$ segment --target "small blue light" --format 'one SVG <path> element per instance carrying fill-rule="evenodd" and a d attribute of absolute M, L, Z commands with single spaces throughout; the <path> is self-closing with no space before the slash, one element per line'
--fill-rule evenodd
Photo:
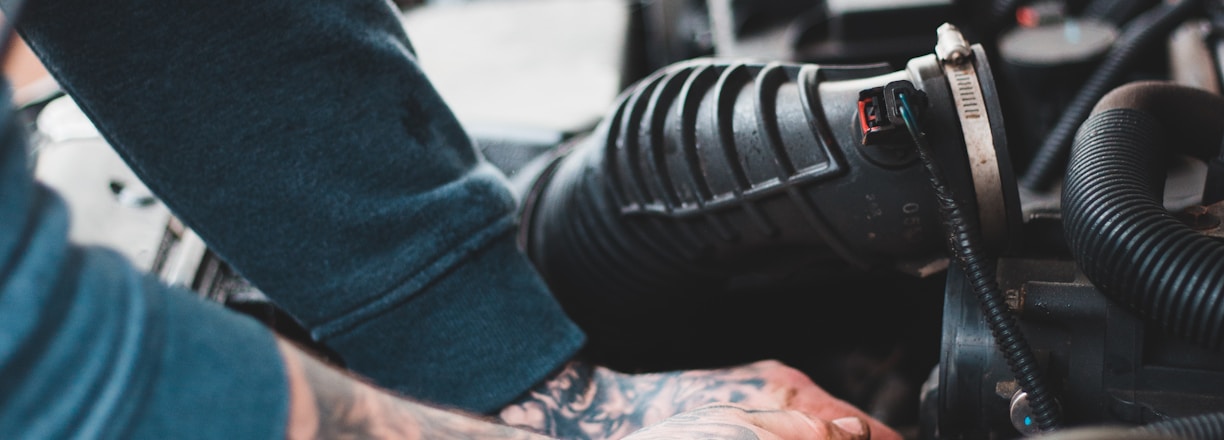
<path fill-rule="evenodd" d="M 1026 416 L 1024 419 L 1024 425 L 1027 426 L 1031 426 L 1033 422 L 1032 423 L 1032 419 L 1030 416 Z"/>
<path fill-rule="evenodd" d="M 1064 38 L 1070 43 L 1074 44 L 1080 42 L 1081 36 L 1081 32 L 1080 27 L 1075 20 L 1069 20 L 1065 22 L 1064 29 Z"/>

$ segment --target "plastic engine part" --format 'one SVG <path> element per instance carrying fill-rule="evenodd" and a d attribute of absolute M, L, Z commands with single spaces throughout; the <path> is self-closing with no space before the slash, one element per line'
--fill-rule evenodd
<path fill-rule="evenodd" d="M 643 305 L 723 293 L 751 291 L 816 271 L 842 277 L 848 268 L 892 267 L 917 275 L 935 274 L 946 267 L 946 242 L 936 202 L 907 135 L 867 139 L 860 109 L 864 92 L 900 81 L 910 83 L 928 97 L 923 124 L 950 184 L 962 195 L 975 194 L 957 102 L 942 64 L 932 55 L 912 59 L 905 70 L 893 72 L 881 65 L 852 68 L 780 63 L 763 64 L 700 60 L 673 65 L 643 80 L 620 98 L 614 112 L 584 141 L 554 163 L 535 185 L 525 205 L 523 244 L 563 304 L 596 341 L 601 339 L 601 322 L 613 327 Z M 993 141 L 993 153 L 999 158 L 997 178 L 1007 212 L 991 217 L 1007 220 L 988 241 L 996 251 L 1006 247 L 1005 239 L 1018 237 L 1018 207 L 993 82 L 980 47 L 972 59 Z M 971 213 L 978 209 L 973 200 L 964 200 Z"/>

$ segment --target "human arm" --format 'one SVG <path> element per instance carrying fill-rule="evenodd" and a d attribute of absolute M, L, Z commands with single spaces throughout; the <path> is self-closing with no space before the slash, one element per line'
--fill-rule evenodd
<path fill-rule="evenodd" d="M 105 136 L 165 202 L 218 252 L 341 356 L 350 368 L 380 385 L 420 399 L 477 412 L 495 412 L 566 363 L 582 343 L 581 333 L 569 322 L 511 239 L 514 203 L 497 172 L 479 159 L 466 135 L 419 70 L 405 35 L 383 0 L 264 0 L 238 3 L 41 0 L 31 4 L 21 26 L 28 39 Z M 682 410 L 720 401 L 740 401 L 728 393 L 724 398 L 695 398 L 677 402 L 632 402 L 636 409 L 670 408 L 645 415 L 625 408 L 613 432 L 619 435 Z M 798 393 L 838 407 L 838 403 L 813 386 Z"/>
<path fill-rule="evenodd" d="M 32 181 L 29 158 L 10 111 L 0 110 L 0 397 L 0 438 L 214 438 L 227 435 L 237 438 L 272 438 L 283 435 L 287 389 L 272 335 L 258 324 L 184 292 L 171 289 L 136 271 L 119 254 L 103 249 L 77 246 L 68 242 L 68 210 L 54 192 Z"/>
<path fill-rule="evenodd" d="M 280 341 L 278 347 L 285 364 L 290 394 L 290 408 L 285 437 L 292 439 L 384 438 L 391 439 L 421 439 L 454 438 L 543 440 L 547 437 L 456 412 L 449 412 L 397 397 L 323 364 L 288 342 Z"/>
<path fill-rule="evenodd" d="M 12 147 L 10 139 L 0 150 L 0 202 L 7 221 L 0 224 L 0 317 L 0 396 L 0 438 L 281 438 L 427 438 L 536 439 L 545 437 L 453 411 L 445 411 L 395 397 L 318 362 L 248 319 L 137 273 L 119 255 L 99 249 L 78 248 L 67 243 L 65 206 L 47 189 L 30 183 L 21 149 Z M 811 421 L 799 414 L 724 409 L 698 412 L 644 433 L 642 438 L 725 438 L 731 440 L 758 438 L 852 438 L 825 422 Z"/>
<path fill-rule="evenodd" d="M 53 193 L 30 179 L 27 158 L 11 124 L 0 125 L 0 251 L 0 349 L 0 429 L 2 438 L 339 438 L 545 438 L 538 435 L 454 411 L 445 411 L 395 397 L 322 364 L 286 343 L 275 339 L 266 328 L 180 289 L 171 288 L 137 272 L 117 254 L 102 249 L 77 247 L 67 242 L 67 209 Z M 853 438 L 826 422 L 811 421 L 799 413 L 714 409 L 688 414 L 642 434 L 646 438 L 780 438 Z"/>
<path fill-rule="evenodd" d="M 635 375 L 620 373 L 602 367 L 579 362 L 570 362 L 556 374 L 501 411 L 499 416 L 504 422 L 561 438 L 580 439 L 617 438 L 661 421 L 670 416 L 712 404 L 733 404 L 765 409 L 798 411 L 821 420 L 832 420 L 851 417 L 868 422 L 873 439 L 900 440 L 900 435 L 851 405 L 828 394 L 800 372 L 775 361 L 765 361 L 738 367 L 714 370 L 699 370 Z"/>
<path fill-rule="evenodd" d="M 36 0 L 28 2 L 19 26 L 30 45 L 114 147 L 158 196 L 219 254 L 309 329 L 315 338 L 340 354 L 348 367 L 384 387 L 428 401 L 484 413 L 500 408 L 568 360 L 583 343 L 582 334 L 566 317 L 513 241 L 514 202 L 499 172 L 480 160 L 468 137 L 418 67 L 400 24 L 383 0 L 266 0 L 232 3 L 206 1 L 148 2 Z"/>
<path fill-rule="evenodd" d="M 506 439 L 539 440 L 551 438 L 577 438 L 558 434 L 551 437 L 453 411 L 446 411 L 394 396 L 322 364 L 283 340 L 278 345 L 285 363 L 291 398 L 291 407 L 287 430 L 287 439 L 373 438 L 402 439 Z M 660 420 L 657 424 L 628 436 L 626 440 L 673 439 L 714 439 L 737 440 L 771 439 L 844 440 L 867 439 L 866 428 L 859 419 L 852 418 L 829 421 L 812 418 L 798 411 L 752 410 L 739 406 L 719 405 L 699 408 Z"/>

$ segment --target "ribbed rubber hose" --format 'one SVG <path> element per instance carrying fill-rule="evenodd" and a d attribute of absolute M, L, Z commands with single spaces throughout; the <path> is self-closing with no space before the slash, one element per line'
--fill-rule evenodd
<path fill-rule="evenodd" d="M 1141 431 L 1173 436 L 1179 439 L 1190 440 L 1213 440 L 1224 439 L 1224 413 L 1211 413 L 1190 417 L 1173 419 L 1151 424 L 1138 428 Z"/>
<path fill-rule="evenodd" d="M 1116 25 L 1120 25 L 1135 14 L 1139 13 L 1148 1 L 1144 0 L 1091 0 L 1081 13 L 1082 17 L 1094 18 L 1111 23 Z"/>
<path fill-rule="evenodd" d="M 985 247 L 979 226 L 973 213 L 966 210 L 950 189 L 942 169 L 933 158 L 933 153 L 924 136 L 916 127 L 907 102 L 903 108 L 908 128 L 914 140 L 939 204 L 952 254 L 961 267 L 980 301 L 984 317 L 991 329 L 996 344 L 1006 359 L 1022 390 L 1027 393 L 1034 420 L 1043 431 L 1050 431 L 1059 427 L 1061 418 L 1057 402 L 1047 387 L 1039 365 L 1031 349 L 1006 303 L 1004 295 L 998 285 L 995 269 L 995 261 L 983 253 Z"/>
<path fill-rule="evenodd" d="M 1196 232 L 1165 211 L 1161 200 L 1166 173 L 1164 165 L 1173 151 L 1205 159 L 1215 155 L 1224 132 L 1224 98 L 1198 90 L 1164 83 L 1137 83 L 1119 88 L 1105 97 L 1082 128 L 1073 148 L 1062 197 L 1062 212 L 1065 234 L 1079 267 L 1100 291 L 1163 326 L 1172 334 L 1211 349 L 1224 349 L 1224 243 Z"/>
<path fill-rule="evenodd" d="M 1020 180 L 1020 185 L 1035 191 L 1045 191 L 1063 171 L 1071 144 L 1077 130 L 1090 113 L 1095 103 L 1108 91 L 1121 83 L 1133 62 L 1148 49 L 1160 42 L 1175 28 L 1188 17 L 1198 4 L 1198 0 L 1181 0 L 1172 4 L 1163 4 L 1144 13 L 1127 24 L 1103 61 L 1067 107 L 1034 156 L 1028 168 Z"/>

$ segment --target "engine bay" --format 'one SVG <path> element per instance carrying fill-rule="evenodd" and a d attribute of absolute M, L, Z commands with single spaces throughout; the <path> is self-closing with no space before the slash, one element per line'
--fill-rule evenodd
<path fill-rule="evenodd" d="M 1224 202 L 1224 3 L 1216 1 L 677 0 L 627 2 L 617 86 L 624 89 L 598 123 L 551 131 L 475 130 L 483 155 L 509 175 L 522 201 L 519 241 L 571 317 L 589 334 L 584 356 L 628 372 L 705 368 L 774 358 L 800 369 L 822 386 L 913 439 L 1015 438 L 1078 428 L 1115 428 L 1074 438 L 1141 438 L 1152 433 L 1180 438 L 1224 438 Z M 128 256 L 150 271 L 261 320 L 305 344 L 311 338 L 162 208 L 128 171 L 84 193 L 56 180 L 76 173 L 48 168 L 38 176 L 65 193 L 74 210 L 91 210 L 111 228 L 130 227 L 148 246 Z M 106 143 L 56 94 L 25 105 L 45 163 L 56 161 L 56 147 L 104 149 Z M 90 205 L 102 196 L 142 214 Z"/>

